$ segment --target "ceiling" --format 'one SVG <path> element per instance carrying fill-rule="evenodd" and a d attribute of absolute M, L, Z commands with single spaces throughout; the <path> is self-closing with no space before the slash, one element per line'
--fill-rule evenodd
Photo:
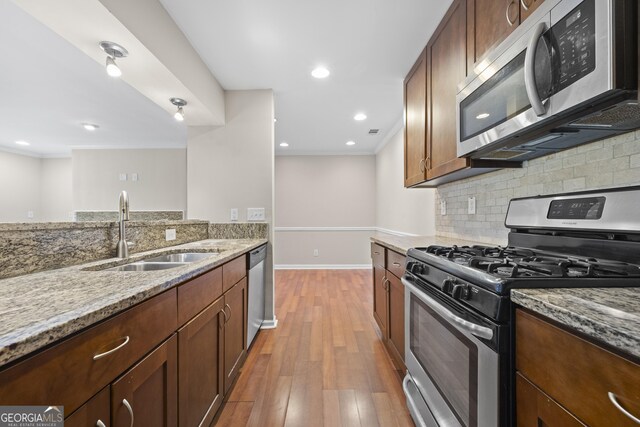
<path fill-rule="evenodd" d="M 373 153 L 389 133 L 402 119 L 402 81 L 450 4 L 452 0 L 328 0 L 315 2 L 296 0 L 160 0 L 223 87 L 228 90 L 259 89 L 274 89 L 276 121 L 275 128 L 276 154 L 322 154 Z M 312 78 L 309 73 L 318 65 L 325 65 L 332 74 L 322 81 Z M 357 123 L 352 117 L 358 112 L 364 112 L 369 118 Z M 368 131 L 373 128 L 381 130 L 377 136 L 369 136 Z M 283 140 L 290 144 L 286 149 L 278 146 Z M 349 139 L 357 143 L 352 146 L 344 145 Z"/>
<path fill-rule="evenodd" d="M 0 68 L 0 91 L 2 98 L 0 105 L 0 148 L 43 157 L 68 156 L 72 148 L 167 148 L 186 147 L 186 126 L 175 121 L 170 114 L 123 81 L 109 77 L 104 67 L 36 20 L 12 2 L 4 0 L 0 2 L 0 39 L 6 41 L 0 45 L 2 64 Z M 100 125 L 100 129 L 88 133 L 81 125 L 84 121 Z M 26 140 L 32 144 L 28 147 L 18 147 L 15 140 Z"/>

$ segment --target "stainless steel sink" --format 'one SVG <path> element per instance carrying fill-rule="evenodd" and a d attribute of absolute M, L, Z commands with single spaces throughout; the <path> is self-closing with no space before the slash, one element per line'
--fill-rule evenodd
<path fill-rule="evenodd" d="M 138 272 L 149 271 L 154 271 L 170 269 L 179 267 L 184 266 L 188 264 L 187 262 L 147 262 L 139 261 L 114 267 L 106 269 L 106 271 L 134 271 Z"/>
<path fill-rule="evenodd" d="M 154 262 L 167 263 L 190 263 L 199 261 L 217 254 L 215 251 L 210 253 L 181 253 L 162 255 L 150 258 L 144 259 L 143 262 L 148 263 Z"/>

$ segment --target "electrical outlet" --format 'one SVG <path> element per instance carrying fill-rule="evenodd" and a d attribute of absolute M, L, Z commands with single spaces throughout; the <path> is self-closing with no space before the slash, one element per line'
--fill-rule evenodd
<path fill-rule="evenodd" d="M 247 211 L 247 220 L 250 221 L 264 221 L 265 219 L 265 208 L 248 208 Z"/>
<path fill-rule="evenodd" d="M 166 241 L 171 241 L 176 239 L 176 229 L 166 229 L 165 233 L 166 239 Z"/>
<path fill-rule="evenodd" d="M 27 214 L 27 218 L 31 219 L 34 218 L 34 212 L 32 211 L 28 211 Z"/>
<path fill-rule="evenodd" d="M 319 256 L 319 252 L 318 249 L 314 249 L 313 254 L 314 257 L 318 257 Z"/>
<path fill-rule="evenodd" d="M 443 199 L 440 203 L 440 213 L 442 216 L 446 215 L 446 201 L 444 200 Z"/>
<path fill-rule="evenodd" d="M 132 173 L 131 176 L 131 181 L 135 181 L 134 182 L 139 180 L 139 176 L 138 173 Z"/>
<path fill-rule="evenodd" d="M 476 198 L 474 197 L 469 197 L 468 200 L 468 214 L 475 214 L 476 212 Z"/>
<path fill-rule="evenodd" d="M 233 221 L 238 221 L 238 209 L 236 208 L 232 208 L 230 211 L 230 220 Z"/>
<path fill-rule="evenodd" d="M 127 174 L 125 173 L 120 173 L 119 176 L 119 180 L 122 181 L 127 181 Z"/>

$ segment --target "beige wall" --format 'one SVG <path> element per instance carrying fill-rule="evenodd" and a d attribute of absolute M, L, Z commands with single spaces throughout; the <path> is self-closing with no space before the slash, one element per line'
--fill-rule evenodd
<path fill-rule="evenodd" d="M 45 221 L 61 222 L 72 220 L 72 158 L 51 158 L 41 160 L 41 206 L 42 216 Z"/>
<path fill-rule="evenodd" d="M 405 233 L 420 235 L 435 235 L 435 226 L 434 207 L 435 189 L 404 189 L 404 127 L 397 131 L 376 155 L 376 226 L 382 229 Z"/>
<path fill-rule="evenodd" d="M 273 92 L 269 90 L 256 90 L 254 91 L 226 91 L 225 96 L 225 108 L 226 124 L 222 127 L 190 127 L 188 135 L 187 161 L 188 165 L 187 195 L 188 217 L 219 222 L 229 222 L 231 208 L 239 208 L 239 221 L 246 221 L 246 209 L 250 207 L 255 208 L 265 207 L 266 221 L 269 225 L 270 241 L 274 241 L 272 224 L 274 216 L 273 191 L 274 145 L 274 121 Z M 267 274 L 265 298 L 267 320 L 273 317 L 273 248 L 269 247 L 267 263 Z"/>
<path fill-rule="evenodd" d="M 278 216 L 276 223 L 276 265 L 283 267 L 308 267 L 365 265 L 369 263 L 369 237 L 375 224 L 375 156 L 277 156 L 276 161 L 275 178 L 275 193 Z M 318 250 L 318 255 L 314 257 L 314 250 Z"/>
<path fill-rule="evenodd" d="M 119 192 L 125 190 L 129 193 L 131 210 L 186 210 L 187 171 L 186 149 L 145 149 L 109 150 L 72 150 L 73 210 L 117 210 Z M 119 181 L 119 173 L 127 173 L 127 181 Z M 138 173 L 138 181 L 131 181 L 131 173 Z"/>

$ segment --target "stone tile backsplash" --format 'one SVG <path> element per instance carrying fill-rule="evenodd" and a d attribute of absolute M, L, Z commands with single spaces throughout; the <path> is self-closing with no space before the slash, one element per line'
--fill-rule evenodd
<path fill-rule="evenodd" d="M 636 185 L 640 184 L 640 130 L 608 139 L 588 144 L 526 162 L 521 169 L 505 169 L 443 185 L 436 189 L 436 229 L 438 235 L 454 238 L 483 241 L 495 244 L 506 244 L 508 231 L 504 226 L 504 218 L 511 198 L 614 187 Z M 468 197 L 476 197 L 476 214 L 468 214 Z M 440 204 L 442 200 L 446 200 L 446 215 L 441 215 Z"/>

